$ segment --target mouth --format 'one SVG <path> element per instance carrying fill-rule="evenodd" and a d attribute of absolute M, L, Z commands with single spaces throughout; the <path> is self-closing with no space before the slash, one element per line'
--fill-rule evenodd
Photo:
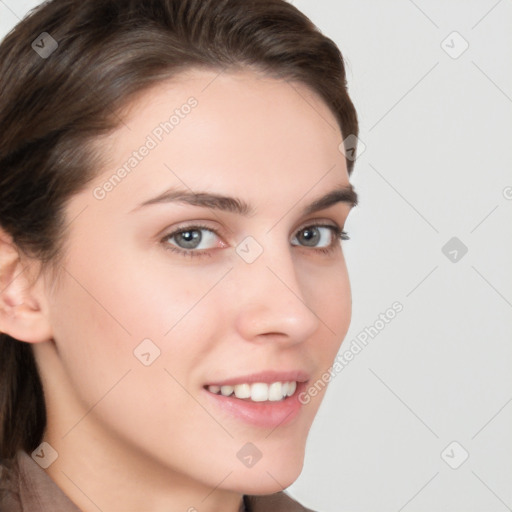
<path fill-rule="evenodd" d="M 253 402 L 278 402 L 294 395 L 297 388 L 297 381 L 277 381 L 269 384 L 263 382 L 235 384 L 237 385 L 213 385 L 205 386 L 208 392 L 226 397 L 234 397 L 238 399 Z"/>
<path fill-rule="evenodd" d="M 303 405 L 298 399 L 298 395 L 306 386 L 310 376 L 302 372 L 290 372 L 284 373 L 266 372 L 224 381 L 207 384 L 202 388 L 208 400 L 231 418 L 258 427 L 274 428 L 290 424 L 301 412 Z"/>

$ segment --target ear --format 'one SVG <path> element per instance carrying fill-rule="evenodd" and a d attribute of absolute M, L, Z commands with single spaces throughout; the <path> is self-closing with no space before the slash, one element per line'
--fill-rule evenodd
<path fill-rule="evenodd" d="M 38 262 L 34 261 L 25 261 L 12 239 L 4 230 L 0 227 L 0 332 L 8 335 L 17 340 L 33 343 L 51 340 L 52 336 L 51 328 L 48 318 L 42 276 L 33 279 Z"/>

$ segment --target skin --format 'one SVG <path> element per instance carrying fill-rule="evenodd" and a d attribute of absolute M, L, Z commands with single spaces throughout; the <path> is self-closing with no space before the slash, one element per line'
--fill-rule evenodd
<path fill-rule="evenodd" d="M 173 80 L 161 83 L 131 104 L 119 129 L 98 142 L 109 162 L 88 187 L 70 199 L 65 212 L 70 225 L 59 280 L 53 282 L 46 272 L 30 281 L 35 262 L 25 264 L 28 271 L 3 291 L 1 330 L 33 344 L 47 400 L 48 426 L 44 439 L 58 452 L 58 459 L 45 471 L 84 512 L 109 511 L 238 511 L 242 494 L 269 494 L 291 485 L 301 472 L 307 435 L 324 394 L 324 387 L 291 423 L 274 429 L 252 426 L 216 408 L 203 394 L 206 383 L 267 370 L 304 369 L 314 383 L 331 365 L 349 326 L 351 311 L 350 287 L 341 244 L 327 255 L 301 244 L 295 235 L 306 226 L 327 223 L 343 227 L 352 206 L 344 201 L 306 217 L 300 211 L 318 197 L 349 182 L 345 159 L 338 147 L 343 138 L 332 112 L 317 95 L 304 86 L 270 78 L 248 71 L 225 73 L 192 69 Z M 178 203 L 157 204 L 136 209 L 141 203 L 176 185 L 238 197 L 255 207 L 250 217 Z M 192 95 L 199 103 L 103 200 L 92 194 L 143 144 L 148 134 Z M 199 221 L 220 233 L 201 232 L 209 237 L 201 246 L 210 256 L 189 258 L 166 249 L 172 242 L 161 239 L 171 231 Z M 249 265 L 235 252 L 236 245 L 250 235 L 263 247 L 262 255 Z M 160 349 L 160 356 L 148 367 L 134 357 L 133 350 L 147 337 Z M 257 446 L 263 458 L 249 469 L 235 455 L 247 441 Z M 333 239 L 328 228 L 323 230 L 322 248 Z M 15 260 L 9 268 L 15 273 Z"/>

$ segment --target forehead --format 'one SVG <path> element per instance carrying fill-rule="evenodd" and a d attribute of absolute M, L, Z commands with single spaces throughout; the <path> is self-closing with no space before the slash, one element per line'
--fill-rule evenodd
<path fill-rule="evenodd" d="M 123 111 L 121 127 L 101 141 L 108 163 L 94 184 L 102 183 L 124 166 L 127 173 L 108 198 L 132 202 L 162 192 L 162 188 L 177 185 L 191 189 L 229 192 L 246 197 L 252 193 L 256 201 L 270 198 L 277 199 L 279 194 L 288 195 L 297 199 L 315 187 L 317 193 L 348 181 L 345 160 L 339 149 L 342 136 L 333 114 L 317 94 L 304 85 L 264 76 L 251 71 L 227 72 L 200 70 L 189 70 L 144 92 Z"/>

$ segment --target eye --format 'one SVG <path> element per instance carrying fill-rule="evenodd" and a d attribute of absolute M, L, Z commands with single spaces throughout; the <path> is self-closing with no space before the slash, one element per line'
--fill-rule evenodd
<path fill-rule="evenodd" d="M 339 240 L 349 240 L 348 235 L 338 225 L 312 225 L 301 228 L 298 232 L 294 239 L 299 241 L 304 247 L 310 247 L 325 253 L 333 251 L 339 247 Z"/>
<path fill-rule="evenodd" d="M 186 256 L 198 256 L 207 255 L 211 256 L 207 249 L 215 248 L 215 238 L 219 236 L 217 232 L 210 227 L 199 225 L 194 225 L 179 229 L 165 236 L 162 241 L 166 243 L 169 250 L 180 253 Z"/>

